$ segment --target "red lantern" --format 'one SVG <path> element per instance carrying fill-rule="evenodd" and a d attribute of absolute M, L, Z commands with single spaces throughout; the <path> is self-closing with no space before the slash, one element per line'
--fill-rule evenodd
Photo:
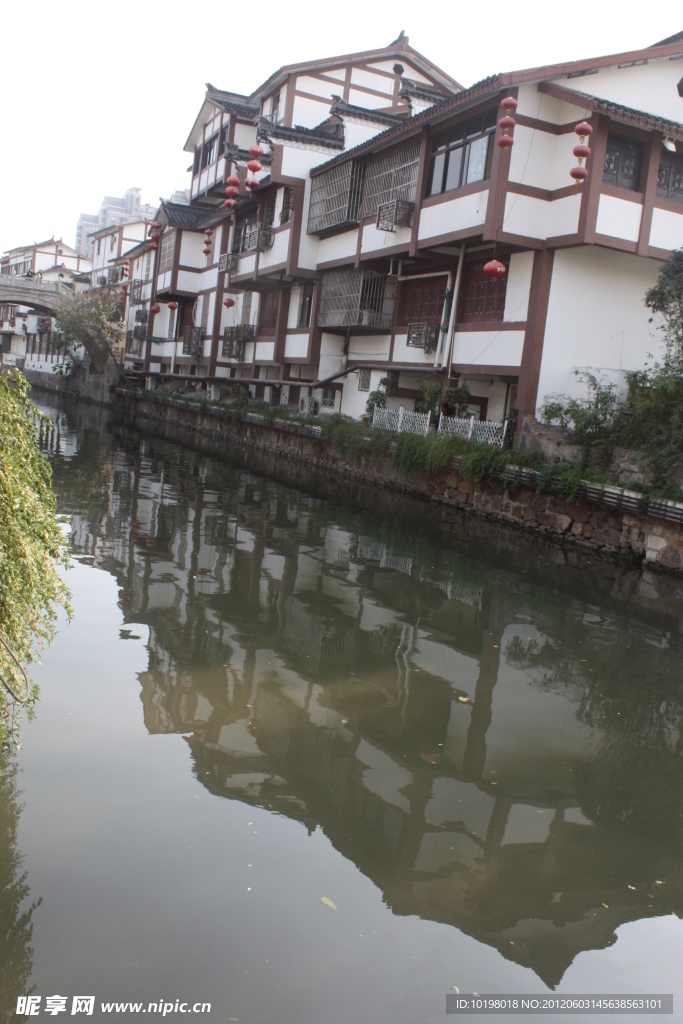
<path fill-rule="evenodd" d="M 224 299 L 224 306 L 229 309 L 235 306 L 235 300 L 229 297 L 228 297 Z"/>
<path fill-rule="evenodd" d="M 227 209 L 233 209 L 237 206 L 237 202 L 234 198 L 229 198 L 224 201 L 224 207 Z"/>
<path fill-rule="evenodd" d="M 226 186 L 238 188 L 240 183 L 239 177 L 235 175 L 230 175 L 226 180 Z"/>
<path fill-rule="evenodd" d="M 504 134 L 498 138 L 497 142 L 498 146 L 502 149 L 507 149 L 511 148 L 514 144 L 514 138 L 508 134 Z"/>
<path fill-rule="evenodd" d="M 150 308 L 150 312 L 155 315 L 159 313 L 160 313 L 161 309 L 159 305 L 155 302 Z"/>
<path fill-rule="evenodd" d="M 588 172 L 586 168 L 581 166 L 577 166 L 570 169 L 570 176 L 576 181 L 577 187 L 579 182 L 585 180 L 588 176 Z"/>
<path fill-rule="evenodd" d="M 174 311 L 178 308 L 178 304 L 174 301 L 172 301 L 168 303 L 168 308 L 173 311 Z"/>
<path fill-rule="evenodd" d="M 211 237 L 213 233 L 213 229 L 209 227 L 208 226 L 205 230 L 204 228 L 204 234 L 207 236 Z"/>
<path fill-rule="evenodd" d="M 262 165 L 259 160 L 254 159 L 247 162 L 247 168 L 251 173 L 256 173 L 262 170 Z"/>
<path fill-rule="evenodd" d="M 159 232 L 158 231 L 154 231 L 151 235 L 151 239 L 156 242 L 158 242 L 159 241 L 161 236 Z"/>
<path fill-rule="evenodd" d="M 578 166 L 570 170 L 570 176 L 576 181 L 575 193 L 578 189 L 578 185 L 580 181 L 584 181 L 588 176 L 588 172 L 586 168 L 582 166 L 583 158 L 587 159 L 591 152 L 590 147 L 584 144 L 584 139 L 592 134 L 593 129 L 591 125 L 584 121 L 576 125 L 574 129 L 580 140 L 580 144 L 574 147 L 573 153 L 578 159 Z"/>
<path fill-rule="evenodd" d="M 576 125 L 575 129 L 575 133 L 581 137 L 582 141 L 584 137 L 591 135 L 593 131 L 593 127 L 587 122 L 583 121 Z"/>
<path fill-rule="evenodd" d="M 155 220 L 150 225 L 153 230 L 160 230 L 162 226 L 161 223 Z"/>
<path fill-rule="evenodd" d="M 208 256 L 211 254 L 211 249 L 210 247 L 206 247 L 203 249 L 203 253 Z"/>
<path fill-rule="evenodd" d="M 485 264 L 483 270 L 486 276 L 499 279 L 505 276 L 507 272 L 507 268 L 503 262 L 494 259 Z"/>
<path fill-rule="evenodd" d="M 511 115 L 506 115 L 500 118 L 498 122 L 499 127 L 504 130 L 508 129 L 513 129 L 516 125 L 516 121 Z"/>
<path fill-rule="evenodd" d="M 257 158 L 261 157 L 263 155 L 264 151 L 263 147 L 258 143 L 249 147 L 249 152 L 252 157 Z"/>
<path fill-rule="evenodd" d="M 158 250 L 159 246 L 157 242 L 153 240 L 150 244 L 150 249 L 153 250 Z"/>
<path fill-rule="evenodd" d="M 518 103 L 517 99 L 511 96 L 507 96 L 501 100 L 501 107 L 506 111 L 510 110 L 514 111 L 518 108 Z"/>
<path fill-rule="evenodd" d="M 583 144 L 579 144 L 573 148 L 573 154 L 580 160 L 587 157 L 591 155 L 591 150 L 589 146 Z"/>
<path fill-rule="evenodd" d="M 258 189 L 260 184 L 258 179 L 254 178 L 248 178 L 245 183 L 246 186 L 249 190 L 254 191 Z"/>
<path fill-rule="evenodd" d="M 225 192 L 227 196 L 231 198 L 235 198 L 239 193 L 239 189 L 235 186 L 231 185 L 225 188 Z"/>

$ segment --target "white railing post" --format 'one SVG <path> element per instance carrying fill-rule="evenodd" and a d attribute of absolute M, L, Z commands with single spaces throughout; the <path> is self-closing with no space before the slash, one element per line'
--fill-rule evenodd
<path fill-rule="evenodd" d="M 441 433 L 441 429 L 443 417 L 443 409 L 440 413 L 439 417 L 439 421 L 437 431 L 437 433 Z"/>
<path fill-rule="evenodd" d="M 470 416 L 470 420 L 468 432 L 468 440 L 471 439 L 474 427 L 474 415 Z"/>
<path fill-rule="evenodd" d="M 374 430 L 377 427 L 378 411 L 378 405 L 375 405 L 373 411 L 373 419 L 372 426 Z"/>
<path fill-rule="evenodd" d="M 404 408 L 402 405 L 399 409 L 398 421 L 397 432 L 401 434 L 402 428 L 402 424 L 404 412 Z"/>
<path fill-rule="evenodd" d="M 425 436 L 427 436 L 429 429 L 431 417 L 431 408 L 428 412 L 427 417 L 425 429 Z"/>

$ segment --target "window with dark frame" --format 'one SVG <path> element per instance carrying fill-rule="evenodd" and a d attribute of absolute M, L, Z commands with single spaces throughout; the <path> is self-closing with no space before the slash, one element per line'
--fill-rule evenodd
<path fill-rule="evenodd" d="M 263 219 L 263 227 L 272 227 L 274 223 L 276 202 L 276 191 L 272 190 L 266 198 Z"/>
<path fill-rule="evenodd" d="M 485 259 L 469 264 L 465 267 L 464 294 L 461 322 L 502 320 L 504 312 L 508 272 L 501 278 L 490 278 L 484 272 Z M 507 260 L 500 260 L 506 264 L 509 270 L 509 264 Z"/>
<path fill-rule="evenodd" d="M 193 173 L 195 176 L 199 173 L 201 160 L 202 151 L 201 147 L 195 150 L 194 161 Z"/>
<path fill-rule="evenodd" d="M 247 236 L 253 229 L 257 227 L 257 212 L 255 206 L 236 217 L 232 241 L 231 250 L 232 254 L 238 254 L 246 251 Z"/>
<path fill-rule="evenodd" d="M 280 223 L 281 225 L 289 222 L 291 218 L 291 195 L 292 191 L 290 187 L 285 186 L 283 196 L 283 200 L 280 218 Z"/>
<path fill-rule="evenodd" d="M 298 318 L 298 327 L 306 328 L 310 327 L 313 299 L 314 284 L 311 283 L 302 285 L 300 300 Z"/>
<path fill-rule="evenodd" d="M 259 320 L 259 335 L 271 336 L 275 334 L 277 321 L 279 291 L 275 290 L 271 290 L 263 293 L 261 297 Z"/>
<path fill-rule="evenodd" d="M 370 385 L 371 372 L 370 368 L 362 368 L 358 370 L 358 391 L 369 391 Z"/>
<path fill-rule="evenodd" d="M 401 282 L 401 288 L 398 321 L 399 325 L 404 326 L 413 323 L 425 323 L 440 324 L 443 312 L 447 283 L 447 276 L 444 277 Z"/>
<path fill-rule="evenodd" d="M 466 123 L 461 124 L 434 139 L 428 179 L 427 195 L 435 195 L 455 190 L 490 177 L 497 110 L 493 109 Z"/>
<path fill-rule="evenodd" d="M 334 408 L 336 399 L 336 390 L 333 388 L 324 388 L 322 392 L 322 406 L 328 408 Z"/>
<path fill-rule="evenodd" d="M 659 167 L 656 193 L 659 197 L 683 203 L 683 154 L 674 153 L 663 150 Z"/>
<path fill-rule="evenodd" d="M 276 123 L 279 117 L 280 95 L 279 91 L 272 97 L 271 104 L 271 118 L 274 123 Z"/>
<path fill-rule="evenodd" d="M 640 143 L 610 133 L 608 136 L 603 173 L 603 182 L 625 190 L 639 191 L 643 154 L 643 147 Z"/>

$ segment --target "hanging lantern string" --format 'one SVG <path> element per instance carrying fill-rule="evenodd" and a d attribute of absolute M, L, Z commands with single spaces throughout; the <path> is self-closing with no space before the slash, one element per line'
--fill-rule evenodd
<path fill-rule="evenodd" d="M 585 180 L 588 176 L 588 171 L 586 167 L 581 165 L 583 160 L 587 160 L 591 153 L 591 149 L 585 142 L 586 138 L 590 138 L 594 128 L 585 120 L 576 125 L 574 130 L 576 135 L 579 136 L 579 144 L 573 148 L 573 154 L 578 160 L 578 165 L 570 170 L 570 175 L 575 181 L 575 195 L 578 190 L 579 183 Z"/>
<path fill-rule="evenodd" d="M 511 96 L 507 96 L 502 99 L 501 106 L 504 111 L 504 115 L 498 120 L 498 126 L 503 130 L 503 134 L 497 139 L 497 144 L 504 152 L 509 152 L 514 143 L 514 139 L 510 132 L 516 125 L 516 121 L 513 115 L 517 108 L 518 102 L 516 98 Z"/>

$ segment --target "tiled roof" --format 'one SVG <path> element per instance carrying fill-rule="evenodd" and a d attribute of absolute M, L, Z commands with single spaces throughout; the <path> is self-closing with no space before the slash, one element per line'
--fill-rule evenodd
<path fill-rule="evenodd" d="M 213 211 L 205 207 L 190 206 L 172 203 L 167 201 L 162 201 L 159 209 L 159 213 L 163 213 L 169 226 L 177 227 L 198 228 L 205 220 L 211 216 Z"/>
<path fill-rule="evenodd" d="M 665 133 L 683 139 L 683 124 L 660 118 L 652 114 L 610 102 L 590 94 L 568 88 L 562 84 L 547 82 L 541 82 L 538 87 L 540 91 L 589 110 L 604 114 L 619 120 L 635 124 Z"/>
<path fill-rule="evenodd" d="M 464 105 L 474 99 L 491 92 L 495 92 L 501 86 L 502 76 L 498 74 L 482 80 L 469 88 L 430 107 L 413 117 L 405 119 L 394 126 L 336 157 L 314 168 L 310 172 L 312 176 L 328 169 L 349 158 L 353 158 L 363 153 L 371 150 L 376 146 L 385 142 L 427 122 L 433 117 Z"/>
<path fill-rule="evenodd" d="M 330 113 L 343 117 L 356 118 L 390 126 L 405 123 L 406 119 L 406 115 L 392 114 L 378 111 L 348 103 L 338 96 L 332 96 L 333 101 L 330 109 Z"/>
<path fill-rule="evenodd" d="M 286 141 L 326 147 L 332 149 L 344 149 L 344 139 L 316 129 L 311 129 L 301 126 L 287 127 L 283 125 L 274 125 L 265 118 L 260 118 L 258 126 L 258 136 L 263 137 L 279 139 Z"/>

